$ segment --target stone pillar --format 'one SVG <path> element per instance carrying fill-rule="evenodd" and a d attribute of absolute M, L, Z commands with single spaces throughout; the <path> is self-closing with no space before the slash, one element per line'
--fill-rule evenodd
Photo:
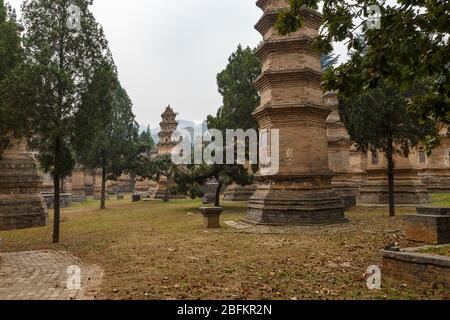
<path fill-rule="evenodd" d="M 257 50 L 257 54 L 263 64 L 262 75 L 254 82 L 261 95 L 261 105 L 255 110 L 254 115 L 259 124 L 262 136 L 267 136 L 261 140 L 269 142 L 272 130 L 278 129 L 280 134 L 280 167 L 277 175 L 265 175 L 262 167 L 257 177 L 257 189 L 254 195 L 250 198 L 247 219 L 250 223 L 282 225 L 291 224 L 305 225 L 338 223 L 346 221 L 340 198 L 332 188 L 333 174 L 329 167 L 328 158 L 328 145 L 325 121 L 332 109 L 325 104 L 322 97 L 320 55 L 311 48 L 312 42 L 317 35 L 321 22 L 321 15 L 316 11 L 306 8 L 301 8 L 305 26 L 296 32 L 287 36 L 279 36 L 274 26 L 280 10 L 289 7 L 289 0 L 258 0 L 257 4 L 264 12 L 263 16 L 256 25 L 256 29 L 263 35 L 264 42 Z"/>
<path fill-rule="evenodd" d="M 325 102 L 334 109 L 333 110 L 326 121 L 327 126 L 329 163 L 331 169 L 335 175 L 332 182 L 333 188 L 341 198 L 344 209 L 349 209 L 355 206 L 360 184 L 353 179 L 353 175 L 351 171 L 350 158 L 352 143 L 344 124 L 341 119 L 338 108 L 339 103 L 337 94 L 330 92 L 324 95 Z"/>
<path fill-rule="evenodd" d="M 86 200 L 85 185 L 85 169 L 81 166 L 77 165 L 73 170 L 71 180 L 72 178 L 72 202 L 85 202 Z"/>
<path fill-rule="evenodd" d="M 446 128 L 441 134 L 441 138 L 440 145 L 433 150 L 430 157 L 426 157 L 425 151 L 419 151 L 419 160 L 422 166 L 422 170 L 419 175 L 430 193 L 450 193 L 450 134 Z"/>
<path fill-rule="evenodd" d="M 38 172 L 35 160 L 27 150 L 25 142 L 18 141 L 14 141 L 12 147 L 5 151 L 0 162 L 0 230 L 6 230 L 45 226 L 48 221 L 48 211 L 42 196 L 40 193 L 42 185 L 42 179 Z"/>
<path fill-rule="evenodd" d="M 398 205 L 416 205 L 425 204 L 430 202 L 429 195 L 425 186 L 422 182 L 418 174 L 419 170 L 418 153 L 416 150 L 412 150 L 408 158 L 398 155 L 394 156 L 395 166 L 394 174 L 395 178 L 395 203 Z M 368 156 L 367 178 L 360 190 L 360 195 L 358 198 L 358 204 L 367 205 L 388 205 L 389 201 L 387 169 L 387 161 L 384 155 L 380 153 L 376 154 L 369 151 Z"/>

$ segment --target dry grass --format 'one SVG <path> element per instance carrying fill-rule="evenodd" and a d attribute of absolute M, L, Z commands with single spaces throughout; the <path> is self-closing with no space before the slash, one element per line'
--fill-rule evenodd
<path fill-rule="evenodd" d="M 398 209 L 399 217 L 389 218 L 386 209 L 356 208 L 347 214 L 351 222 L 342 227 L 307 229 L 303 232 L 291 234 L 251 234 L 239 233 L 226 226 L 218 231 L 207 231 L 202 226 L 202 218 L 197 212 L 201 202 L 188 200 L 174 201 L 169 204 L 152 202 L 132 204 L 127 197 L 124 201 L 110 201 L 108 210 L 101 212 L 97 209 L 98 203 L 93 201 L 64 210 L 63 215 L 61 244 L 51 245 L 51 227 L 7 232 L 0 232 L 0 237 L 4 238 L 8 251 L 15 251 L 48 249 L 68 251 L 89 263 L 98 264 L 105 269 L 105 277 L 98 299 L 366 299 L 450 299 L 450 292 L 426 287 L 413 288 L 404 284 L 383 278 L 384 289 L 370 292 L 362 278 L 369 265 L 379 265 L 381 260 L 380 249 L 396 241 L 403 247 L 418 245 L 405 242 L 403 216 L 408 209 Z M 224 220 L 237 220 L 245 216 L 246 208 L 245 203 L 225 203 Z"/>

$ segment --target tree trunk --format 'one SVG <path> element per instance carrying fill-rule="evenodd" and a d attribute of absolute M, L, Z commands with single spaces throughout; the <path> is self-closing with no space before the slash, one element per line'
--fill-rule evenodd
<path fill-rule="evenodd" d="M 60 146 L 61 142 L 57 138 L 55 146 L 55 162 L 53 179 L 54 187 L 54 215 L 53 238 L 53 243 L 59 243 L 60 239 L 60 184 L 61 180 L 59 172 Z"/>
<path fill-rule="evenodd" d="M 168 177 L 167 176 L 166 188 L 165 192 L 164 201 L 166 203 L 170 202 L 171 198 L 170 195 L 171 179 Z"/>
<path fill-rule="evenodd" d="M 389 213 L 390 217 L 395 217 L 396 214 L 395 209 L 395 189 L 394 184 L 395 180 L 394 175 L 394 171 L 395 165 L 393 157 L 393 150 L 392 145 L 389 149 L 387 156 L 388 164 L 388 169 L 389 199 Z"/>
<path fill-rule="evenodd" d="M 223 183 L 218 177 L 217 179 L 218 185 L 215 196 L 215 206 L 218 207 L 220 206 L 220 195 L 223 184 Z"/>
<path fill-rule="evenodd" d="M 103 165 L 102 170 L 102 176 L 101 195 L 101 199 L 100 210 L 102 210 L 106 209 L 106 178 L 107 176 L 106 171 L 106 167 L 107 166 Z"/>

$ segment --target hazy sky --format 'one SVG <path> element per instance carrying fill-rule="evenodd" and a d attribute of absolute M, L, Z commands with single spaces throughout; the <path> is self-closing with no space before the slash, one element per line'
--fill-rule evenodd
<path fill-rule="evenodd" d="M 137 121 L 142 125 L 157 126 L 161 120 L 160 115 L 167 105 L 171 104 L 181 119 L 192 121 L 203 121 L 208 114 L 214 114 L 221 103 L 221 96 L 217 93 L 216 74 L 226 66 L 228 58 L 240 42 L 244 46 L 255 46 L 261 41 L 261 35 L 253 28 L 263 12 L 255 6 L 255 0 L 173 0 L 169 1 L 143 0 L 95 0 L 92 9 L 98 22 L 103 26 L 118 68 L 120 79 L 133 101 Z M 23 0 L 8 0 L 12 6 L 18 8 Z"/>

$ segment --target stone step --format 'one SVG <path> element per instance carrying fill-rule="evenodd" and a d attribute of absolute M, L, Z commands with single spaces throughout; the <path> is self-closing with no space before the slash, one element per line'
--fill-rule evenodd
<path fill-rule="evenodd" d="M 417 210 L 417 214 L 421 215 L 425 215 L 444 216 L 450 216 L 450 208 L 436 207 L 418 207 Z"/>

